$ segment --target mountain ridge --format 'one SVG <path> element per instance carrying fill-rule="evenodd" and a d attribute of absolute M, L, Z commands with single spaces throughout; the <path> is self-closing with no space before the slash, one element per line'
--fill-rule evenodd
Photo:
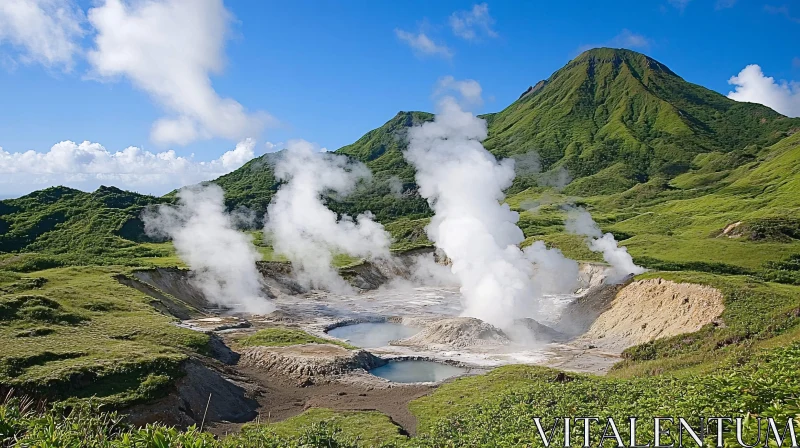
<path fill-rule="evenodd" d="M 728 171 L 757 162 L 762 151 L 800 129 L 800 118 L 788 118 L 760 104 L 736 102 L 701 86 L 686 82 L 663 64 L 643 54 L 628 50 L 601 48 L 586 51 L 522 94 L 517 100 L 499 112 L 483 115 L 490 132 L 484 144 L 496 157 L 528 157 L 532 152 L 544 173 L 570 176 L 571 181 L 562 191 L 573 196 L 619 195 L 631 188 L 630 197 L 640 197 L 642 191 L 658 191 L 661 196 L 671 189 L 695 184 L 705 190 L 724 177 L 720 171 L 709 171 L 712 165 L 721 165 Z M 35 240 L 48 241 L 47 233 L 61 229 L 81 230 L 76 234 L 89 235 L 85 229 L 99 228 L 111 247 L 125 249 L 124 241 L 141 239 L 140 224 L 134 214 L 146 204 L 174 200 L 174 193 L 157 198 L 114 190 L 110 195 L 120 201 L 128 193 L 131 206 L 123 211 L 90 199 L 92 194 L 56 187 L 11 200 L 0 201 L 0 252 L 38 250 L 45 247 Z M 403 159 L 408 128 L 434 119 L 430 112 L 400 111 L 383 125 L 368 132 L 354 142 L 335 151 L 366 164 L 374 176 L 347 198 L 327 201 L 336 213 L 354 215 L 370 210 L 384 224 L 402 218 L 413 221 L 431 215 L 427 202 L 417 194 L 413 168 Z M 231 209 L 244 206 L 263 216 L 280 183 L 275 177 L 272 168 L 278 155 L 270 153 L 248 161 L 243 167 L 211 181 L 225 189 L 226 205 Z M 548 188 L 539 174 L 520 171 L 509 193 Z M 54 193 L 64 206 L 22 199 L 45 198 Z M 32 241 L 21 241 L 17 236 L 39 226 L 47 232 L 34 232 Z M 52 211 L 86 208 L 86 216 Z M 114 225 L 90 224 L 101 218 L 114 221 Z M 103 246 L 82 244 L 93 251 L 102 253 Z M 25 204 L 25 210 L 11 210 L 17 204 Z M 398 181 L 402 186 L 402 194 L 395 194 Z M 710 153 L 712 164 L 703 162 Z M 101 213 L 91 208 L 112 210 Z M 81 218 L 91 223 L 76 224 Z"/>

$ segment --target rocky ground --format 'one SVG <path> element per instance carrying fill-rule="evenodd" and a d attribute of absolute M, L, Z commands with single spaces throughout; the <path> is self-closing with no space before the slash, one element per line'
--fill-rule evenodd
<path fill-rule="evenodd" d="M 572 295 L 544 297 L 542 308 L 549 312 L 534 318 L 519 319 L 513 328 L 502 330 L 475 318 L 461 317 L 460 291 L 454 286 L 413 286 L 409 281 L 393 281 L 409 269 L 407 262 L 382 265 L 361 265 L 347 271 L 347 278 L 361 289 L 357 294 L 337 295 L 322 291 L 308 291 L 293 282 L 285 264 L 259 265 L 278 310 L 266 316 L 235 315 L 203 306 L 203 299 L 190 289 L 186 271 L 162 270 L 137 274 L 131 286 L 143 291 L 169 291 L 164 310 L 177 309 L 184 318 L 179 325 L 212 334 L 213 357 L 193 361 L 187 367 L 187 375 L 172 394 L 154 405 L 140 406 L 131 412 L 134 422 L 160 420 L 184 426 L 204 421 L 217 433 L 235 431 L 246 421 L 279 421 L 314 406 L 342 410 L 375 409 L 388 415 L 409 433 L 415 433 L 416 422 L 408 410 L 408 402 L 431 391 L 437 384 L 425 383 L 397 384 L 369 374 L 368 370 L 397 359 L 420 359 L 457 364 L 470 369 L 467 374 L 481 373 L 495 366 L 518 363 L 545 365 L 565 370 L 601 374 L 612 367 L 625 347 L 662 337 L 693 331 L 717 318 L 722 310 L 721 293 L 713 288 L 654 279 L 611 285 L 604 283 L 605 267 L 586 263 L 582 269 L 582 289 Z M 239 347 L 234 342 L 263 328 L 280 326 L 299 329 L 321 338 L 333 339 L 326 332 L 335 327 L 357 323 L 389 321 L 420 329 L 416 334 L 372 349 L 350 349 L 330 344 L 305 344 L 282 347 Z M 180 307 L 185 295 L 188 306 Z"/>

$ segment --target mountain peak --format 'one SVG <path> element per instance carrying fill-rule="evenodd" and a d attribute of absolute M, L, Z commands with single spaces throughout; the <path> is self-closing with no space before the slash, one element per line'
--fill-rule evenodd
<path fill-rule="evenodd" d="M 642 53 L 627 49 L 619 48 L 600 47 L 587 50 L 580 54 L 564 67 L 564 70 L 572 66 L 586 63 L 593 64 L 605 64 L 609 63 L 616 67 L 623 64 L 623 63 L 638 69 L 647 69 L 659 72 L 664 72 L 677 77 L 666 65 Z"/>

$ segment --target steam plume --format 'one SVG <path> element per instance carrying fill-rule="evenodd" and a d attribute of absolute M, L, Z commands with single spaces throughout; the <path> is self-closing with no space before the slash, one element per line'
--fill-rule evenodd
<path fill-rule="evenodd" d="M 629 274 L 639 274 L 645 271 L 644 267 L 637 266 L 625 247 L 619 247 L 612 233 L 603 233 L 591 216 L 585 209 L 578 207 L 567 207 L 568 217 L 565 223 L 566 230 L 571 233 L 587 236 L 587 244 L 590 250 L 602 253 L 604 260 L 612 266 L 614 273 L 607 278 L 607 282 L 616 282 L 620 281 Z"/>
<path fill-rule="evenodd" d="M 300 283 L 313 288 L 322 288 L 341 293 L 351 292 L 351 286 L 342 279 L 332 265 L 334 254 L 341 253 L 372 259 L 389 257 L 390 237 L 381 224 L 375 222 L 369 211 L 353 219 L 347 216 L 337 219 L 337 215 L 323 203 L 323 195 L 332 191 L 340 195 L 346 195 L 352 191 L 359 180 L 370 176 L 369 170 L 362 164 L 350 162 L 346 157 L 326 152 L 320 152 L 312 143 L 298 140 L 289 142 L 285 153 L 275 166 L 275 177 L 286 182 L 277 192 L 268 208 L 268 218 L 265 230 L 267 236 L 272 238 L 275 251 L 287 257 L 291 262 Z"/>
<path fill-rule="evenodd" d="M 516 225 L 519 215 L 500 201 L 504 199 L 503 190 L 511 185 L 515 175 L 513 159 L 496 160 L 480 143 L 488 136 L 486 122 L 463 109 L 453 96 L 444 96 L 438 104 L 438 113 L 433 121 L 411 129 L 409 133 L 409 146 L 403 156 L 416 168 L 416 178 L 420 194 L 427 199 L 435 214 L 426 230 L 429 237 L 452 261 L 451 270 L 459 280 L 465 303 L 464 315 L 476 317 L 500 327 L 509 328 L 515 319 L 535 314 L 543 289 L 533 278 L 536 268 L 532 261 L 547 263 L 553 258 L 564 258 L 559 253 L 531 249 L 530 256 L 517 247 L 524 239 L 523 233 Z M 469 104 L 476 104 L 476 92 L 480 94 L 480 86 L 473 81 L 469 83 L 449 83 L 450 87 L 459 89 Z M 471 87 L 467 92 L 462 85 Z"/>
<path fill-rule="evenodd" d="M 193 270 L 192 284 L 201 290 L 209 301 L 238 311 L 256 314 L 265 314 L 274 310 L 275 306 L 264 297 L 260 275 L 255 264 L 261 257 L 252 244 L 249 236 L 235 228 L 246 216 L 226 212 L 223 200 L 223 191 L 219 186 L 211 184 L 206 186 L 188 187 L 178 191 L 178 206 L 161 205 L 155 210 L 146 211 L 142 216 L 147 234 L 151 236 L 171 238 L 178 254 Z"/>

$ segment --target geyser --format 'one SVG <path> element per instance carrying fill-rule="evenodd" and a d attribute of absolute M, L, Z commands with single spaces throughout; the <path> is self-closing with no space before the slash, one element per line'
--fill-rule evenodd
<path fill-rule="evenodd" d="M 645 272 L 645 268 L 636 265 L 625 247 L 619 247 L 612 233 L 603 233 L 591 216 L 585 209 L 578 207 L 567 207 L 568 217 L 565 223 L 566 230 L 571 233 L 587 236 L 587 245 L 590 250 L 602 253 L 604 260 L 612 266 L 614 272 L 606 278 L 607 283 L 617 283 L 630 274 L 639 274 Z"/>
<path fill-rule="evenodd" d="M 337 273 L 332 264 L 333 256 L 338 253 L 370 259 L 389 258 L 390 237 L 381 224 L 375 222 L 369 212 L 359 215 L 354 219 L 345 215 L 340 218 L 323 203 L 324 195 L 333 192 L 339 195 L 346 195 L 354 189 L 359 180 L 370 176 L 370 172 L 363 164 L 352 162 L 344 156 L 320 151 L 314 144 L 300 140 L 290 141 L 283 155 L 275 165 L 275 177 L 286 182 L 281 186 L 269 206 L 265 230 L 266 238 L 271 239 L 276 253 L 283 255 L 291 262 L 299 283 L 312 288 L 322 288 L 339 293 L 351 293 L 353 288 Z"/>
<path fill-rule="evenodd" d="M 546 249 L 543 244 L 534 246 L 524 253 L 518 246 L 524 239 L 523 233 L 516 224 L 519 215 L 502 202 L 504 198 L 503 190 L 510 186 L 515 176 L 513 159 L 496 160 L 480 143 L 487 137 L 487 126 L 484 120 L 465 110 L 453 96 L 445 96 L 438 102 L 435 120 L 409 130 L 409 145 L 403 156 L 415 167 L 419 193 L 427 199 L 435 214 L 426 230 L 429 237 L 452 261 L 451 271 L 458 277 L 464 299 L 464 315 L 481 319 L 501 328 L 511 327 L 514 319 L 537 316 L 538 299 L 545 292 L 555 292 L 572 285 L 550 284 L 546 277 L 572 278 L 577 283 L 578 268 L 576 263 L 566 259 L 559 251 Z M 455 82 L 448 78 L 445 87 L 459 90 L 466 103 L 480 102 L 480 87 L 476 81 Z M 547 274 L 536 275 L 537 271 Z"/>
<path fill-rule="evenodd" d="M 183 188 L 177 194 L 178 202 L 176 206 L 162 205 L 154 209 L 148 209 L 142 215 L 146 233 L 151 236 L 171 238 L 178 254 L 193 270 L 191 282 L 202 291 L 210 302 L 230 308 L 236 311 L 258 314 L 265 314 L 275 310 L 274 305 L 265 298 L 262 289 L 261 277 L 256 268 L 256 261 L 261 260 L 261 255 L 252 244 L 250 237 L 236 228 L 246 215 L 232 214 L 226 211 L 223 199 L 223 191 L 218 185 L 209 185 Z"/>

